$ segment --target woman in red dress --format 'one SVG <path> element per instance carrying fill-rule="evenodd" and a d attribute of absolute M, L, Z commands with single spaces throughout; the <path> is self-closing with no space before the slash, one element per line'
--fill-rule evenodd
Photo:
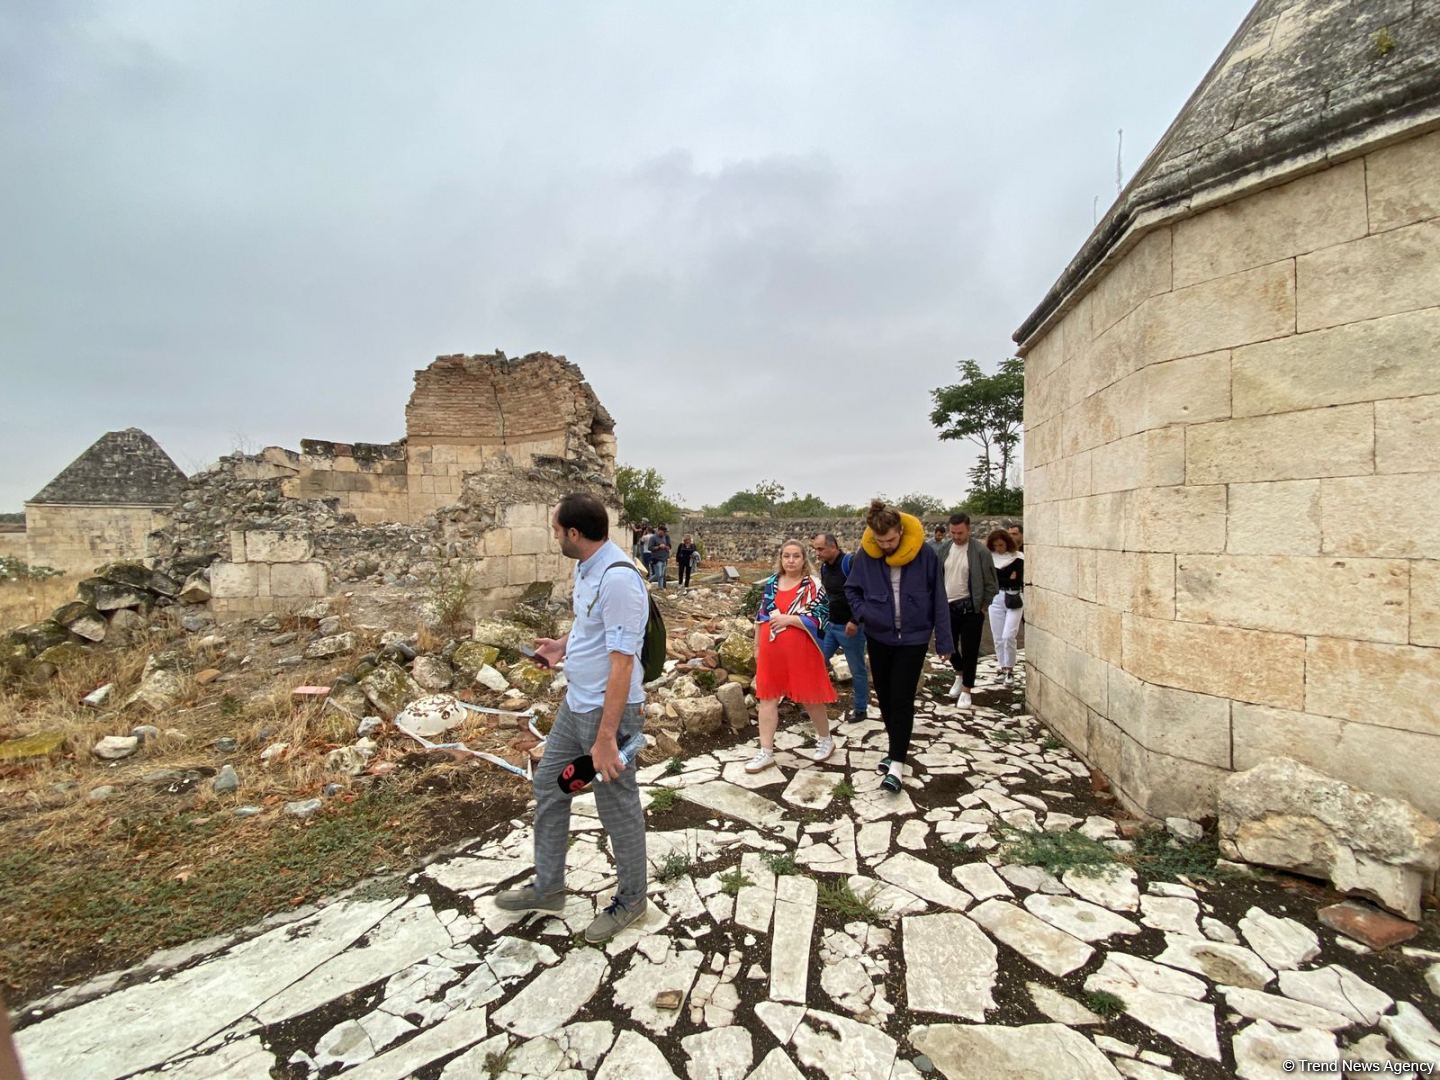
<path fill-rule="evenodd" d="M 745 766 L 747 772 L 756 773 L 774 764 L 774 737 L 778 724 L 778 704 L 782 696 L 804 706 L 819 737 L 813 759 L 824 762 L 834 751 L 825 704 L 837 701 L 820 645 L 828 615 L 828 602 L 822 586 L 811 570 L 808 550 L 797 540 L 784 542 L 777 556 L 776 571 L 766 582 L 756 617 L 756 668 L 755 691 L 758 702 L 760 750 Z"/>

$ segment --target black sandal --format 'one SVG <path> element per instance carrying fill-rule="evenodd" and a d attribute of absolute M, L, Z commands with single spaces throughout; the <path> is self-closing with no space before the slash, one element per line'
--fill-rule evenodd
<path fill-rule="evenodd" d="M 881 783 L 881 787 L 892 794 L 896 794 L 900 793 L 902 786 L 901 778 L 896 774 L 887 772 Z"/>
<path fill-rule="evenodd" d="M 887 756 L 884 756 L 877 765 L 877 772 L 883 775 L 888 773 L 891 762 L 891 758 Z"/>

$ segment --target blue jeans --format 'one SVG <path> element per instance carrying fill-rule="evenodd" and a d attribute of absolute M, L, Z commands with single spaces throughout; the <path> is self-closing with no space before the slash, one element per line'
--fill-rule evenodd
<path fill-rule="evenodd" d="M 837 650 L 843 651 L 852 676 L 853 700 L 853 715 L 858 716 L 864 715 L 868 708 L 868 678 L 866 668 L 866 638 L 863 628 L 858 628 L 853 638 L 845 634 L 845 623 L 827 623 L 822 645 L 823 654 L 827 663 Z"/>
<path fill-rule="evenodd" d="M 659 588 L 663 589 L 666 584 L 666 578 L 668 566 L 668 559 L 653 559 L 651 566 L 651 579 Z"/>

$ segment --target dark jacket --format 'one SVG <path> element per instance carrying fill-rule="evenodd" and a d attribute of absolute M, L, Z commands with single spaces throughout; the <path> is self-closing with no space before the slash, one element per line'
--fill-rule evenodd
<path fill-rule="evenodd" d="M 850 607 L 844 591 L 848 571 L 852 561 L 852 555 L 842 552 L 833 563 L 821 563 L 819 570 L 820 579 L 829 600 L 829 621 L 841 629 L 853 619 Z"/>
<path fill-rule="evenodd" d="M 698 553 L 697 546 L 693 544 L 686 544 L 682 542 L 675 550 L 675 555 L 678 566 L 683 568 L 690 565 L 692 559 L 698 563 Z"/>
<path fill-rule="evenodd" d="M 943 569 L 935 553 L 922 543 L 916 557 L 902 568 L 900 583 L 900 627 L 897 632 L 889 567 L 883 560 L 872 557 L 862 549 L 855 552 L 844 591 L 853 619 L 863 627 L 868 638 L 886 645 L 928 645 L 933 635 L 938 655 L 947 656 L 955 652 L 943 579 Z"/>
<path fill-rule="evenodd" d="M 998 592 L 999 588 L 992 554 L 973 535 L 968 543 L 970 594 L 976 612 L 985 612 Z M 937 554 L 941 569 L 941 589 L 944 593 L 944 565 L 954 546 L 954 541 L 946 539 Z"/>

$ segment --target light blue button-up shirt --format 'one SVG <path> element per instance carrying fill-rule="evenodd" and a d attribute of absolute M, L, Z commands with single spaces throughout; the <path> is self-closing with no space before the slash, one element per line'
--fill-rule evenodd
<path fill-rule="evenodd" d="M 633 567 L 633 558 L 608 539 L 596 552 L 576 566 L 572 600 L 574 622 L 568 638 L 565 660 L 568 705 L 572 712 L 589 712 L 602 708 L 610 670 L 610 653 L 617 652 L 636 657 L 626 704 L 643 703 L 645 696 L 642 686 L 643 669 L 639 659 L 649 612 L 649 598 L 643 578 Z M 604 573 L 616 561 L 626 564 Z"/>

